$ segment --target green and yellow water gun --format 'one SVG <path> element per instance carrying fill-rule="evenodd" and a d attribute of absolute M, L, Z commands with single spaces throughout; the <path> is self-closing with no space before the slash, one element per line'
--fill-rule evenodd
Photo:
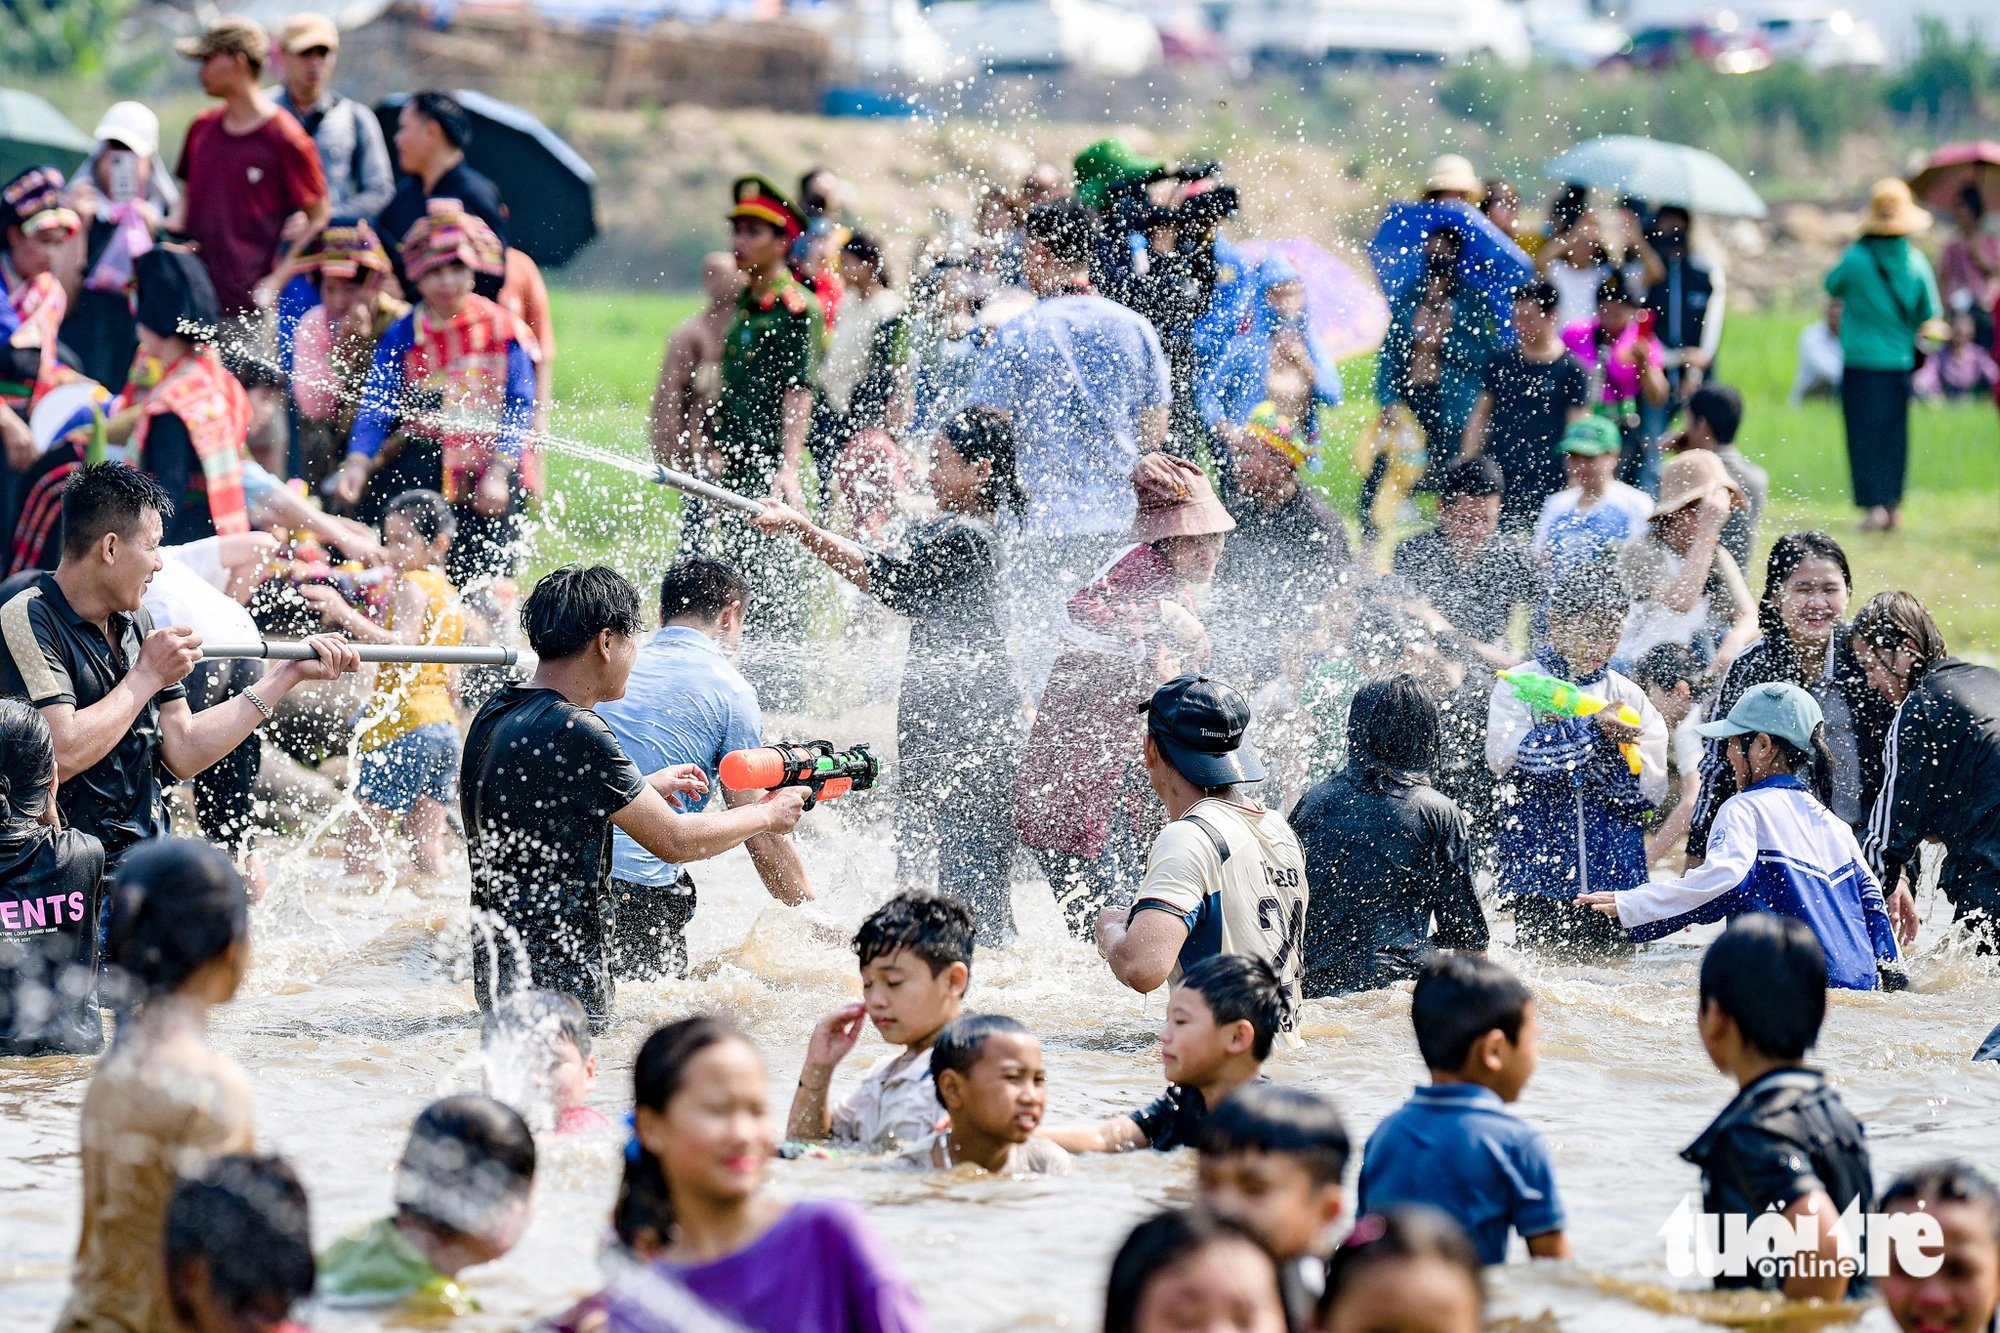
<path fill-rule="evenodd" d="M 1546 674 L 1527 670 L 1510 670 L 1497 673 L 1498 679 L 1505 683 L 1518 698 L 1534 712 L 1561 717 L 1587 718 L 1612 707 L 1608 700 L 1584 691 L 1574 684 Z M 1638 745 L 1628 742 L 1619 746 L 1633 776 L 1641 773 L 1642 763 Z M 1616 720 L 1626 725 L 1636 727 L 1642 724 L 1641 716 L 1629 705 L 1619 704 L 1613 714 Z"/>

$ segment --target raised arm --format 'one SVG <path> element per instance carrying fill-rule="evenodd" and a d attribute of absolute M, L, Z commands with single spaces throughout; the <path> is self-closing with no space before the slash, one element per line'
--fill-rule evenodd
<path fill-rule="evenodd" d="M 648 852 L 673 865 L 709 859 L 762 834 L 784 833 L 795 827 L 802 813 L 805 789 L 797 786 L 770 792 L 754 803 L 723 810 L 683 814 L 675 811 L 650 784 L 633 801 L 612 815 L 612 822 Z"/>
<path fill-rule="evenodd" d="M 763 832 L 746 839 L 744 847 L 768 893 L 779 902 L 794 906 L 817 898 L 798 847 L 786 834 L 779 832 Z M 728 807 L 753 806 L 761 799 L 754 793 L 737 793 L 724 789 L 723 798 Z"/>
<path fill-rule="evenodd" d="M 360 662 L 354 647 L 344 638 L 325 634 L 306 640 L 317 655 L 310 660 L 285 662 L 270 671 L 248 692 L 239 694 L 196 715 L 181 698 L 161 706 L 161 757 L 175 777 L 183 780 L 194 777 L 229 754 L 267 720 L 266 708 L 272 707 L 298 685 L 312 681 L 327 680 L 358 669 Z"/>

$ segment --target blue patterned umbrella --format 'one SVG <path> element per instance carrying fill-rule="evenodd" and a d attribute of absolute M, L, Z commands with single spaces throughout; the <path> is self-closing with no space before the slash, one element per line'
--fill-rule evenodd
<path fill-rule="evenodd" d="M 1657 205 L 1671 205 L 1719 216 L 1761 218 L 1767 214 L 1766 205 L 1741 175 L 1715 155 L 1694 147 L 1635 136 L 1609 136 L 1577 144 L 1543 168 L 1544 177 L 1561 182 L 1607 189 Z"/>

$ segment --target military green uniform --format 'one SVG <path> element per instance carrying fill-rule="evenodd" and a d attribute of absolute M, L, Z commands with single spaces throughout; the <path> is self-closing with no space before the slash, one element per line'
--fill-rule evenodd
<path fill-rule="evenodd" d="M 794 387 L 812 389 L 817 378 L 825 327 L 817 299 L 788 273 L 780 275 L 762 295 L 746 290 L 741 296 L 723 344 L 720 368 L 720 389 L 714 421 L 714 445 L 727 462 L 721 484 L 752 496 L 766 495 L 782 460 L 785 395 Z"/>

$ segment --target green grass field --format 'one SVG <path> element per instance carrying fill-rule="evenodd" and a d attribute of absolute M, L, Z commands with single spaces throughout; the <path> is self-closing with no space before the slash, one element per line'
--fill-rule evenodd
<path fill-rule="evenodd" d="M 1772 476 L 1772 496 L 1762 540 L 1802 527 L 1823 527 L 1841 540 L 1853 561 L 1859 597 L 1896 586 L 1916 593 L 1935 614 L 1956 653 L 2000 658 L 2000 420 L 1990 401 L 1914 409 L 1910 489 L 1902 532 L 1885 536 L 1856 533 L 1838 406 L 1826 399 L 1788 406 L 1797 332 L 1813 316 L 1794 310 L 1730 314 L 1719 362 L 1724 377 L 1746 396 L 1746 422 L 1740 443 Z M 646 453 L 646 413 L 666 333 L 696 306 L 692 297 L 557 291 L 551 294 L 561 346 L 555 374 L 555 435 L 641 457 Z M 671 539 L 670 506 L 657 490 L 601 465 L 552 456 L 552 501 L 539 564 L 584 557 L 606 558 L 637 573 L 656 568 Z M 1348 366 L 1349 403 L 1337 414 L 1323 485 L 1345 512 L 1352 513 L 1359 482 L 1344 463 L 1351 440 L 1372 413 L 1367 394 L 1372 368 L 1364 360 Z M 1752 570 L 1752 589 L 1761 588 L 1761 570 Z"/>

